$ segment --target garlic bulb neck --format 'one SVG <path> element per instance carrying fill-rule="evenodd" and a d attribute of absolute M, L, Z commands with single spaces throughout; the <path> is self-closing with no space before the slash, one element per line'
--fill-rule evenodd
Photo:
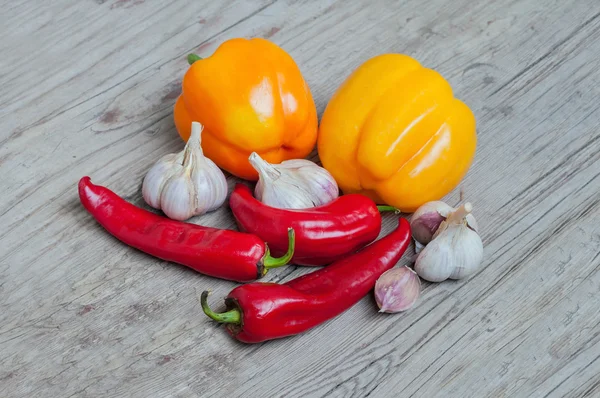
<path fill-rule="evenodd" d="M 449 223 L 459 224 L 460 223 L 466 223 L 466 219 L 468 215 L 472 212 L 472 204 L 469 202 L 467 202 L 451 213 L 450 214 L 446 221 Z"/>
<path fill-rule="evenodd" d="M 194 152 L 198 153 L 199 155 L 203 155 L 201 144 L 201 132 L 203 131 L 203 127 L 200 123 L 196 122 L 192 122 L 191 134 L 184 148 L 184 154 L 183 159 L 182 166 L 189 167 L 193 157 Z"/>
<path fill-rule="evenodd" d="M 201 134 L 204 129 L 203 125 L 197 122 L 192 122 L 191 134 L 187 142 L 185 147 L 193 150 L 197 150 L 200 154 L 204 154 L 203 153 L 201 145 Z"/>
<path fill-rule="evenodd" d="M 259 156 L 256 152 L 252 152 L 249 158 L 249 162 L 262 178 L 269 178 L 273 180 L 277 179 L 281 176 L 281 172 L 274 167 Z"/>

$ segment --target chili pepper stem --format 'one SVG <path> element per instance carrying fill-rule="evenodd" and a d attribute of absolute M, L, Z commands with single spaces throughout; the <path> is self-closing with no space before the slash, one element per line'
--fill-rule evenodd
<path fill-rule="evenodd" d="M 202 308 L 205 314 L 212 319 L 216 321 L 221 323 L 234 324 L 241 324 L 241 313 L 239 309 L 232 309 L 228 311 L 221 313 L 217 313 L 212 310 L 209 306 L 207 300 L 209 293 L 208 291 L 203 291 L 200 299 Z"/>
<path fill-rule="evenodd" d="M 202 57 L 201 57 L 196 54 L 195 54 L 191 53 L 193 54 L 188 54 L 187 59 L 188 63 L 191 65 L 195 62 L 199 60 L 202 60 Z"/>
<path fill-rule="evenodd" d="M 398 214 L 402 212 L 398 209 L 392 206 L 384 205 L 378 205 L 377 208 L 380 212 L 384 212 L 391 211 L 396 212 L 394 213 Z"/>
<path fill-rule="evenodd" d="M 270 253 L 268 247 L 264 257 L 263 263 L 265 270 L 266 270 L 283 266 L 289 263 L 292 258 L 294 254 L 295 248 L 295 233 L 293 228 L 288 228 L 288 249 L 286 253 L 282 257 L 276 258 L 270 256 Z"/>

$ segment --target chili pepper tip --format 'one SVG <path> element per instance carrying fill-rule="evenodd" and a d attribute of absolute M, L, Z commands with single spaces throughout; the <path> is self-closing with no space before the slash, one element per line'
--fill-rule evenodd
<path fill-rule="evenodd" d="M 217 313 L 213 311 L 209 306 L 207 300 L 210 291 L 203 291 L 200 298 L 201 305 L 204 312 L 207 316 L 216 321 L 221 323 L 236 324 L 241 324 L 241 314 L 239 309 L 232 309 L 223 313 Z"/>

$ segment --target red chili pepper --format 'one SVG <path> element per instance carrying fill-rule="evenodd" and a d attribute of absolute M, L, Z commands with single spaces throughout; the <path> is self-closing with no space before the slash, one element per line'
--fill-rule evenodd
<path fill-rule="evenodd" d="M 158 258 L 187 266 L 201 273 L 219 278 L 243 282 L 252 281 L 264 275 L 268 269 L 286 265 L 292 257 L 294 249 L 294 232 L 291 228 L 285 232 L 289 242 L 289 248 L 286 254 L 280 258 L 271 257 L 267 246 L 260 238 L 254 235 L 230 230 L 223 230 L 186 223 L 165 218 L 130 204 L 107 188 L 92 184 L 89 177 L 83 177 L 79 183 L 79 194 L 81 202 L 86 209 L 108 232 L 126 244 Z"/>
<path fill-rule="evenodd" d="M 283 284 L 267 283 L 252 283 L 240 286 L 231 291 L 225 301 L 228 311 L 223 313 L 215 313 L 209 307 L 207 301 L 208 292 L 203 292 L 201 298 L 202 307 L 206 315 L 219 322 L 226 323 L 226 328 L 231 335 L 240 341 L 248 343 L 255 343 L 297 334 L 322 323 L 338 315 L 356 303 L 372 289 L 380 276 L 397 263 L 405 251 L 410 241 L 410 225 L 405 219 L 401 219 L 396 230 L 357 253 L 338 261 L 331 265 Z"/>
<path fill-rule="evenodd" d="M 376 239 L 381 229 L 381 216 L 377 205 L 370 199 L 363 195 L 357 194 L 344 195 L 326 205 L 308 209 L 295 210 L 274 208 L 266 205 L 255 199 L 247 186 L 238 183 L 230 197 L 229 204 L 240 230 L 255 234 L 265 241 L 274 253 L 279 255 L 285 251 L 287 243 L 280 234 L 291 227 L 295 230 L 296 236 L 295 254 L 291 262 L 302 265 L 326 265 L 358 250 Z M 381 211 L 395 209 L 388 206 L 381 206 Z"/>

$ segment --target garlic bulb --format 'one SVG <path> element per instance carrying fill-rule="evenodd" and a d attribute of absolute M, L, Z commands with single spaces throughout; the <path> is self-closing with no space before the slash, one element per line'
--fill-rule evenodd
<path fill-rule="evenodd" d="M 311 208 L 329 203 L 339 196 L 339 189 L 335 180 L 328 171 L 312 162 L 304 159 L 285 160 L 280 164 L 271 164 L 262 159 L 257 153 L 253 152 L 249 158 L 249 162 L 259 174 L 259 179 L 255 189 L 255 197 L 263 203 L 276 208 L 293 209 Z"/>
<path fill-rule="evenodd" d="M 467 203 L 449 214 L 446 220 L 442 221 L 439 227 L 433 236 L 431 242 L 426 245 L 418 255 L 415 265 L 415 270 L 420 277 L 431 282 L 439 282 L 449 279 L 461 279 L 473 274 L 480 268 L 483 256 L 483 243 L 478 233 L 469 227 L 467 218 L 473 209 L 471 203 Z"/>
<path fill-rule="evenodd" d="M 142 187 L 143 198 L 149 206 L 161 210 L 170 218 L 177 220 L 186 220 L 193 216 L 214 210 L 222 205 L 227 195 L 227 183 L 223 173 L 214 162 L 204 156 L 200 143 L 200 137 L 203 126 L 197 122 L 192 122 L 192 131 L 184 150 L 178 153 L 170 154 L 164 156 L 158 160 L 145 176 Z"/>
<path fill-rule="evenodd" d="M 377 304 L 381 312 L 393 313 L 404 311 L 412 307 L 420 295 L 420 280 L 417 274 L 410 268 L 403 266 L 403 267 L 391 269 L 382 274 L 376 283 L 374 292 Z"/>
<path fill-rule="evenodd" d="M 418 208 L 411 218 L 411 227 L 412 235 L 416 242 L 422 245 L 426 245 L 432 240 L 433 236 L 438 229 L 440 225 L 452 212 L 456 211 L 456 209 L 441 201 L 432 201 L 425 204 Z M 477 231 L 478 227 L 475 219 L 472 214 L 468 214 L 466 218 L 468 224 L 473 230 Z"/>

